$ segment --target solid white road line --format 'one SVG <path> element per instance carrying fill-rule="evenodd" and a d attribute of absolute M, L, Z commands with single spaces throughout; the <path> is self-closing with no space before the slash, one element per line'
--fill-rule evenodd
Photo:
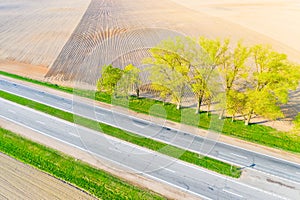
<path fill-rule="evenodd" d="M 223 191 L 227 193 L 238 197 L 243 198 L 243 196 L 230 191 L 223 189 Z"/>

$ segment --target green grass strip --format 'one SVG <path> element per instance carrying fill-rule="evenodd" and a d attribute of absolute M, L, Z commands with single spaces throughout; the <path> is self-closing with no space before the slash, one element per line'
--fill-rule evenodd
<path fill-rule="evenodd" d="M 171 121 L 177 122 L 205 129 L 209 129 L 218 132 L 244 140 L 267 146 L 292 152 L 300 153 L 300 137 L 286 132 L 278 131 L 275 129 L 270 127 L 257 124 L 252 124 L 246 127 L 242 121 L 236 121 L 232 122 L 231 119 L 226 119 L 222 122 L 218 123 L 218 116 L 214 114 L 209 114 L 208 116 L 204 112 L 199 115 L 195 115 L 195 110 L 192 108 L 184 108 L 185 116 L 183 121 L 181 118 L 182 114 L 182 110 L 177 110 L 175 105 L 168 103 L 164 104 L 160 101 L 144 98 L 129 97 L 129 109 L 141 113 L 143 113 L 165 118 Z M 80 90 L 59 86 L 55 84 L 39 81 L 16 75 L 1 71 L 0 74 L 6 76 L 17 79 L 41 85 L 88 98 L 99 101 L 111 104 L 112 102 L 111 95 L 105 94 L 107 93 Z M 149 113 L 149 111 L 153 105 L 159 105 L 164 108 L 166 115 L 161 115 L 153 113 Z M 128 106 L 121 103 L 118 105 L 127 107 Z"/>
<path fill-rule="evenodd" d="M 76 160 L 73 158 L 62 153 L 26 139 L 18 135 L 0 127 L 0 151 L 23 162 L 48 173 L 56 177 L 66 181 L 79 187 L 101 199 L 152 199 L 164 199 L 163 197 L 147 190 L 141 189 L 113 176 L 106 172 L 92 167 L 84 162 Z"/>
<path fill-rule="evenodd" d="M 36 110 L 43 112 L 67 121 L 95 130 L 131 143 L 144 147 L 181 160 L 194 164 L 225 175 L 237 178 L 241 176 L 241 171 L 235 166 L 207 157 L 199 157 L 199 154 L 188 151 L 153 140 L 149 138 L 142 137 L 126 131 L 89 119 L 66 112 L 37 102 L 2 91 L 0 91 L 0 97 L 5 99 Z"/>
<path fill-rule="evenodd" d="M 54 84 L 47 82 L 40 81 L 28 78 L 14 74 L 9 73 L 2 71 L 0 71 L 0 75 L 1 75 L 12 78 L 19 80 L 20 80 L 32 83 L 39 85 L 44 86 L 55 89 L 69 93 L 73 93 L 73 88 L 67 87 L 63 87 L 56 84 Z"/>

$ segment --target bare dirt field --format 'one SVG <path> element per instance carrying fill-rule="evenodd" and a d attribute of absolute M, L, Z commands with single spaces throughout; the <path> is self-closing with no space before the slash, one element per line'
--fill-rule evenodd
<path fill-rule="evenodd" d="M 0 3 L 0 62 L 9 62 L 15 66 L 19 66 L 19 64 L 28 64 L 35 66 L 43 67 L 47 69 L 52 63 L 60 52 L 62 47 L 68 39 L 77 25 L 90 1 L 82 0 L 49 1 L 43 0 L 39 1 L 25 0 L 2 0 Z M 26 68 L 23 68 L 25 74 L 28 75 Z M 30 70 L 35 70 L 32 66 Z"/>
<path fill-rule="evenodd" d="M 91 196 L 68 184 L 49 175 L 35 169 L 16 160 L 1 153 L 0 154 L 0 171 L 1 169 L 0 178 L 0 199 L 47 199 L 51 200 L 56 199 L 96 199 Z"/>
<path fill-rule="evenodd" d="M 79 24 L 57 58 L 54 62 L 46 76 L 51 78 L 65 81 L 72 80 L 94 83 L 100 75 L 101 66 L 111 63 L 118 59 L 123 61 L 118 63 L 121 68 L 130 61 L 134 64 L 139 66 L 142 59 L 149 47 L 153 47 L 162 40 L 173 36 L 180 35 L 198 36 L 203 35 L 213 38 L 218 37 L 230 37 L 234 41 L 242 39 L 248 44 L 265 43 L 272 44 L 277 50 L 285 52 L 294 60 L 300 60 L 298 57 L 299 53 L 289 46 L 276 38 L 270 37 L 246 26 L 231 20 L 218 16 L 211 15 L 207 10 L 211 5 L 202 6 L 197 9 L 191 9 L 189 3 L 183 3 L 179 4 L 171 0 L 149 1 L 139 0 L 135 1 L 123 0 L 116 1 L 92 0 L 83 17 Z M 267 3 L 264 8 L 273 10 Z M 127 54 L 131 54 L 130 59 L 125 59 Z M 253 20 L 260 21 L 259 17 Z"/>
<path fill-rule="evenodd" d="M 30 72 L 34 70 L 33 66 L 43 67 L 48 71 L 47 77 L 58 80 L 80 80 L 92 82 L 99 76 L 99 69 L 102 64 L 113 62 L 121 56 L 130 53 L 134 63 L 143 55 L 136 49 L 146 49 L 169 37 L 177 35 L 187 35 L 196 36 L 203 35 L 211 37 L 231 37 L 234 42 L 242 38 L 247 44 L 260 43 L 270 43 L 277 49 L 288 54 L 291 59 L 300 61 L 300 41 L 298 37 L 300 33 L 299 11 L 300 6 L 297 0 L 284 1 L 280 0 L 247 1 L 229 0 L 198 1 L 194 0 L 181 1 L 177 0 L 158 0 L 152 1 L 138 0 L 134 1 L 126 0 L 93 0 L 89 1 L 79 0 L 73 1 L 69 0 L 63 1 L 44 1 L 34 2 L 29 0 L 23 1 L 17 0 L 11 1 L 5 0 L 0 3 L 1 14 L 0 23 L 0 63 L 10 63 L 17 66 L 23 63 L 32 65 Z M 121 65 L 127 62 L 123 59 Z M 44 77 L 45 72 L 39 74 Z M 19 73 L 23 72 L 20 67 Z M 14 70 L 10 68 L 5 70 Z"/>
<path fill-rule="evenodd" d="M 187 0 L 183 1 L 179 0 L 172 0 L 172 1 L 196 11 L 202 12 L 240 25 L 278 41 L 298 51 L 298 61 L 300 58 L 300 41 L 299 37 L 300 33 L 300 2 L 297 0 L 245 0 L 241 1 L 235 0 L 206 0 L 202 1 L 194 0 Z"/>

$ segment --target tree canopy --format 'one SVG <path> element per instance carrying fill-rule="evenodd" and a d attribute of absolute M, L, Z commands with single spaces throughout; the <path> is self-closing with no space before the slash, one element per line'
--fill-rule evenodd
<path fill-rule="evenodd" d="M 167 96 L 171 96 L 172 101 L 177 104 L 177 109 L 180 109 L 185 87 L 187 86 L 189 81 L 190 61 L 184 56 L 187 48 L 185 41 L 189 41 L 187 39 L 176 37 L 175 39 L 171 39 L 164 41 L 160 44 L 150 50 L 152 57 L 144 60 L 144 63 L 150 65 L 147 70 L 148 70 L 150 74 L 149 78 L 152 83 L 152 87 L 156 90 L 160 92 L 160 97 L 164 100 Z"/>
<path fill-rule="evenodd" d="M 118 95 L 128 96 L 133 90 L 135 92 L 137 97 L 139 97 L 139 89 L 141 82 L 140 78 L 140 74 L 141 70 L 133 65 L 131 63 L 124 68 L 122 77 L 121 78 L 117 85 L 117 91 Z"/>
<path fill-rule="evenodd" d="M 123 72 L 121 69 L 113 67 L 112 65 L 105 65 L 107 66 L 103 66 L 101 73 L 101 77 L 98 81 L 97 84 L 97 88 L 99 91 L 103 91 L 108 93 L 109 94 L 113 94 L 115 90 L 115 88 L 118 82 L 121 78 L 123 74 Z"/>
<path fill-rule="evenodd" d="M 279 106 L 287 103 L 289 99 L 289 91 L 294 90 L 298 87 L 300 78 L 300 67 L 296 64 L 289 61 L 287 55 L 274 51 L 270 46 L 262 45 L 255 45 L 251 47 L 244 46 L 242 42 L 238 41 L 234 46 L 230 45 L 230 39 L 210 39 L 203 37 L 196 39 L 185 37 L 176 37 L 163 41 L 149 50 L 151 56 L 143 60 L 143 64 L 150 65 L 146 69 L 149 75 L 148 77 L 154 91 L 158 91 L 160 97 L 163 101 L 170 100 L 177 105 L 177 109 L 181 108 L 182 100 L 187 89 L 193 92 L 197 103 L 196 113 L 200 112 L 201 105 L 206 102 L 208 106 L 214 101 L 220 109 L 220 119 L 225 114 L 232 116 L 233 121 L 238 114 L 243 116 L 247 126 L 250 123 L 252 118 L 257 115 L 273 120 L 284 116 Z M 140 95 L 139 89 L 141 84 L 140 75 L 141 70 L 130 64 L 123 70 L 110 66 L 104 66 L 101 72 L 102 75 L 97 84 L 99 90 L 113 94 L 117 88 L 118 93 L 127 95 L 134 90 L 136 95 Z"/>
<path fill-rule="evenodd" d="M 290 90 L 294 90 L 298 87 L 300 78 L 300 72 L 299 67 L 292 63 L 287 60 L 287 56 L 274 51 L 269 46 L 256 45 L 251 48 L 251 57 L 253 64 L 253 71 L 251 75 L 248 80 L 248 84 L 245 93 L 247 98 L 244 110 L 247 113 L 245 121 L 246 125 L 249 123 L 254 113 L 273 120 L 284 116 L 279 106 L 287 103 L 289 97 L 288 95 Z"/>

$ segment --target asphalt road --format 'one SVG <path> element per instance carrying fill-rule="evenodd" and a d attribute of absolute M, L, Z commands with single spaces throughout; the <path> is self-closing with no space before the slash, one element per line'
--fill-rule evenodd
<path fill-rule="evenodd" d="M 195 194 L 205 199 L 269 199 L 282 199 L 282 197 L 239 183 L 235 180 L 211 172 L 171 158 L 125 142 L 105 135 L 100 133 L 83 127 L 77 126 L 73 124 L 16 104 L 0 98 L 0 117 L 26 127 L 75 147 L 89 152 L 95 156 L 112 161 L 130 170 L 169 184 Z"/>
<path fill-rule="evenodd" d="M 126 113 L 122 113 L 118 110 L 108 110 L 97 106 L 84 103 L 74 96 L 74 99 L 67 99 L 32 88 L 11 82 L 0 77 L 0 90 L 8 92 L 34 100 L 38 102 L 70 112 L 108 124 L 132 132 L 136 134 L 154 139 L 186 149 L 221 160 L 243 167 L 251 166 L 255 165 L 253 169 L 300 183 L 300 165 L 287 161 L 237 147 L 209 139 L 209 137 L 216 138 L 211 132 L 207 139 L 199 136 L 178 130 L 175 130 L 164 126 L 164 119 L 160 120 L 158 119 L 153 122 L 142 120 Z"/>

